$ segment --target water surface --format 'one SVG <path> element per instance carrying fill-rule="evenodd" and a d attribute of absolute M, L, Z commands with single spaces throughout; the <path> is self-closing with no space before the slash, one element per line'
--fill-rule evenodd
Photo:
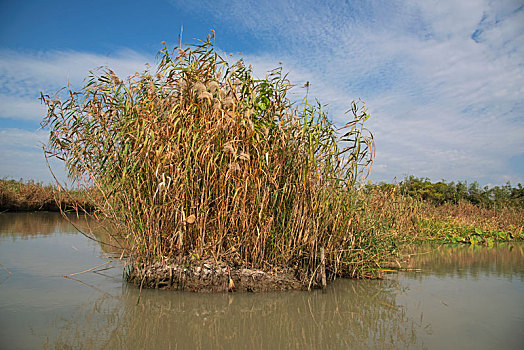
<path fill-rule="evenodd" d="M 107 249 L 81 235 L 59 215 L 50 213 L 0 214 L 0 262 L 12 275 L 0 267 L 0 348 L 17 349 L 51 348 L 180 349 L 196 348 L 261 349 L 289 348 L 312 349 L 409 348 L 524 349 L 524 244 L 505 244 L 491 249 L 465 246 L 424 246 L 416 248 L 417 255 L 412 257 L 410 267 L 421 270 L 387 275 L 383 281 L 338 280 L 324 292 L 285 292 L 258 294 L 195 294 L 169 291 L 139 290 L 122 282 L 122 265 L 111 260 Z M 62 276 L 87 270 L 105 263 L 95 270 L 66 278 Z"/>

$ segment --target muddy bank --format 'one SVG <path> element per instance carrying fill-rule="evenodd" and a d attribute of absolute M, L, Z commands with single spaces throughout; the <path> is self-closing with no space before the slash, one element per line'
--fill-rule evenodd
<path fill-rule="evenodd" d="M 309 282 L 303 282 L 292 269 L 268 272 L 260 270 L 235 267 L 229 267 L 224 264 L 208 261 L 188 266 L 156 263 L 151 265 L 139 265 L 132 262 L 128 262 L 125 270 L 126 280 L 138 287 L 171 290 L 198 292 L 260 292 L 294 290 L 304 290 L 308 288 Z M 314 281 L 311 287 L 315 287 L 319 285 Z"/>

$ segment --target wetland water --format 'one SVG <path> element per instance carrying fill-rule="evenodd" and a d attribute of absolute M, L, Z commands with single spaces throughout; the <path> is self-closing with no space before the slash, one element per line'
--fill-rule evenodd
<path fill-rule="evenodd" d="M 92 271 L 67 278 L 62 276 L 89 269 L 109 261 L 99 244 L 84 237 L 57 214 L 47 213 L 0 213 L 0 262 L 12 275 L 0 266 L 0 349 L 64 348 L 111 349 L 189 349 L 198 348 L 257 349 L 298 348 L 325 349 L 346 348 L 399 348 L 524 349 L 524 247 L 523 243 L 502 245 L 492 248 L 461 246 L 425 246 L 417 248 L 418 255 L 411 259 L 410 266 L 421 270 L 391 274 L 378 281 L 339 280 L 329 286 L 327 291 L 229 294 L 197 294 L 143 289 L 138 304 L 139 290 L 122 281 L 122 266 L 117 262 L 111 262 Z"/>

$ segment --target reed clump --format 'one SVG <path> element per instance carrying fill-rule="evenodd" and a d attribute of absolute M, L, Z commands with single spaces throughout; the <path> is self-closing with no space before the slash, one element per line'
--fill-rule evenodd
<path fill-rule="evenodd" d="M 70 176 L 79 185 L 96 189 L 97 217 L 107 219 L 114 225 L 112 232 L 123 240 L 136 269 L 158 264 L 190 267 L 203 261 L 224 264 L 229 268 L 239 267 L 264 270 L 291 269 L 300 281 L 317 284 L 316 276 L 320 265 L 320 248 L 325 249 L 325 264 L 328 275 L 359 278 L 378 276 L 381 264 L 395 253 L 399 234 L 392 234 L 370 218 L 361 216 L 366 200 L 354 185 L 366 174 L 373 159 L 373 137 L 363 124 L 369 117 L 364 104 L 353 101 L 347 114 L 349 121 L 338 130 L 317 101 L 311 104 L 306 96 L 300 103 L 292 103 L 286 94 L 292 86 L 280 69 L 271 70 L 263 80 L 254 78 L 252 70 L 241 61 L 231 64 L 219 57 L 211 37 L 195 46 L 179 47 L 172 51 L 165 47 L 159 52 L 159 63 L 155 73 L 138 73 L 123 82 L 110 68 L 91 75 L 81 91 L 62 90 L 62 99 L 41 95 L 49 110 L 42 125 L 50 128 L 50 136 L 45 155 L 64 160 Z"/>

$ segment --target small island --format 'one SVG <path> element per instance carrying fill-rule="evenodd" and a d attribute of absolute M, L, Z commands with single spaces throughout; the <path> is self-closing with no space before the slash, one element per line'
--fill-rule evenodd
<path fill-rule="evenodd" d="M 224 59 L 215 51 L 212 34 L 198 45 L 170 50 L 165 46 L 159 53 L 160 61 L 155 72 L 138 73 L 124 81 L 108 68 L 92 73 L 81 91 L 61 90 L 57 96 L 41 95 L 48 111 L 42 126 L 51 129 L 45 154 L 64 161 L 75 191 L 66 190 L 60 184 L 52 191 L 57 201 L 56 209 L 86 213 L 107 224 L 110 244 L 121 248 L 127 280 L 140 287 L 196 291 L 259 291 L 320 288 L 336 278 L 380 278 L 384 270 L 402 267 L 401 247 L 416 240 L 434 240 L 488 245 L 497 240 L 522 239 L 522 188 L 503 188 L 504 196 L 473 186 L 464 190 L 458 184 L 434 183 L 410 176 L 398 184 L 363 184 L 374 157 L 373 135 L 363 124 L 370 117 L 363 102 L 350 102 L 346 125 L 338 129 L 319 101 L 309 102 L 306 88 L 304 98 L 291 100 L 287 92 L 293 87 L 280 67 L 271 71 L 264 79 L 256 79 L 242 60 L 232 63 Z M 2 202 L 6 202 L 7 188 L 17 183 L 5 179 L 2 183 Z M 46 203 L 38 209 L 50 209 Z"/>

